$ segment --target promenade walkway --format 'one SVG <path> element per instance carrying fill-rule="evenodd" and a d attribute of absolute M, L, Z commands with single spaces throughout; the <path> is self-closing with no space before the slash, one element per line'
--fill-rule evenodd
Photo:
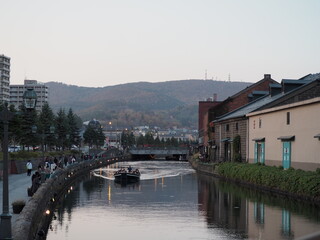
<path fill-rule="evenodd" d="M 14 226 L 15 221 L 19 215 L 20 214 L 13 214 L 12 209 L 11 203 L 16 200 L 20 199 L 24 199 L 27 202 L 30 197 L 28 197 L 27 192 L 27 188 L 31 186 L 31 176 L 27 176 L 27 175 L 28 174 L 25 173 L 21 174 L 10 174 L 9 177 L 9 205 L 10 210 L 9 210 L 12 215 L 12 226 Z M 1 179 L 0 184 L 0 211 L 2 214 L 3 210 L 3 182 Z M 32 175 L 34 172 L 33 170 Z"/>

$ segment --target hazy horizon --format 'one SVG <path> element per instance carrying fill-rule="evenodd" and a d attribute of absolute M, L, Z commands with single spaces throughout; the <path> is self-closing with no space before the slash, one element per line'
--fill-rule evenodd
<path fill-rule="evenodd" d="M 224 80 L 220 80 L 204 79 L 179 79 L 181 80 L 176 80 L 160 81 L 156 82 L 142 81 L 133 82 L 117 83 L 113 84 L 115 85 L 101 86 L 96 87 L 92 86 L 84 86 L 78 85 L 75 83 L 70 83 L 72 84 L 62 82 L 54 81 L 45 82 L 37 81 L 44 84 L 53 83 L 64 84 L 70 86 L 82 87 L 87 88 L 97 88 L 112 87 L 120 85 L 128 84 L 145 83 L 150 83 L 154 84 L 161 83 L 179 81 L 209 81 L 224 82 L 228 82 L 230 81 Z M 231 81 L 229 82 L 231 83 L 249 83 L 251 82 L 237 81 Z M 261 79 L 257 79 L 257 81 L 261 80 L 262 78 Z M 33 79 L 27 79 L 30 80 L 35 80 Z M 18 82 L 17 84 L 19 84 Z"/>
<path fill-rule="evenodd" d="M 103 87 L 134 82 L 157 82 L 196 79 L 210 79 L 224 81 L 255 82 L 263 78 L 263 74 L 271 74 L 272 78 L 280 82 L 284 78 L 299 78 L 308 74 L 320 72 L 320 48 L 318 27 L 320 20 L 320 1 L 282 0 L 259 1 L 249 0 L 236 1 L 230 0 L 221 1 L 215 0 L 167 0 L 159 1 L 141 0 L 137 1 L 93 0 L 89 2 L 84 0 L 52 1 L 31 0 L 29 1 L 18 0 L 14 1 L 2 1 L 0 19 L 2 34 L 0 41 L 0 53 L 11 57 L 11 84 L 22 84 L 24 79 L 34 79 L 40 82 L 60 82 L 70 85 L 89 87 Z"/>

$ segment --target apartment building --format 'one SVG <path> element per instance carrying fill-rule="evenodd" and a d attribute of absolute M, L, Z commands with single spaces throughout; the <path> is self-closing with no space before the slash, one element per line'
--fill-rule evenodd
<path fill-rule="evenodd" d="M 10 98 L 10 86 L 9 88 L 10 80 L 10 58 L 4 55 L 0 55 L 0 102 L 9 102 Z"/>
<path fill-rule="evenodd" d="M 39 113 L 40 112 L 44 104 L 48 102 L 48 97 L 49 93 L 48 86 L 42 83 L 38 83 L 37 80 L 24 80 L 24 84 L 18 85 L 10 85 L 10 104 L 13 104 L 17 110 L 20 107 L 23 102 L 23 95 L 26 90 L 30 88 L 34 89 L 37 95 L 37 100 L 36 109 Z"/>

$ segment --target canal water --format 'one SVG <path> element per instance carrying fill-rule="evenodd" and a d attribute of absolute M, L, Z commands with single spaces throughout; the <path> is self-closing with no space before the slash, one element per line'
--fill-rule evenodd
<path fill-rule="evenodd" d="M 146 239 L 159 240 L 202 239 L 295 239 L 320 230 L 320 208 L 305 203 L 291 200 L 284 197 L 245 188 L 204 175 L 197 174 L 187 162 L 141 161 L 142 162 L 119 163 L 96 170 L 76 183 L 67 191 L 55 210 L 47 235 L 47 240 L 76 240 L 99 239 Z M 134 168 L 138 168 L 142 174 L 140 182 L 132 185 L 122 186 L 115 183 L 112 176 L 114 171 L 129 164 Z"/>

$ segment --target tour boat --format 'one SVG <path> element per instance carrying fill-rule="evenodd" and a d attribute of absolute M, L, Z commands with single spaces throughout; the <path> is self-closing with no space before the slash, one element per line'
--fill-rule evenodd
<path fill-rule="evenodd" d="M 141 175 L 138 169 L 132 171 L 121 169 L 114 173 L 115 182 L 120 183 L 124 183 L 124 184 L 128 183 L 132 183 L 137 182 L 140 180 L 140 175 Z"/>

